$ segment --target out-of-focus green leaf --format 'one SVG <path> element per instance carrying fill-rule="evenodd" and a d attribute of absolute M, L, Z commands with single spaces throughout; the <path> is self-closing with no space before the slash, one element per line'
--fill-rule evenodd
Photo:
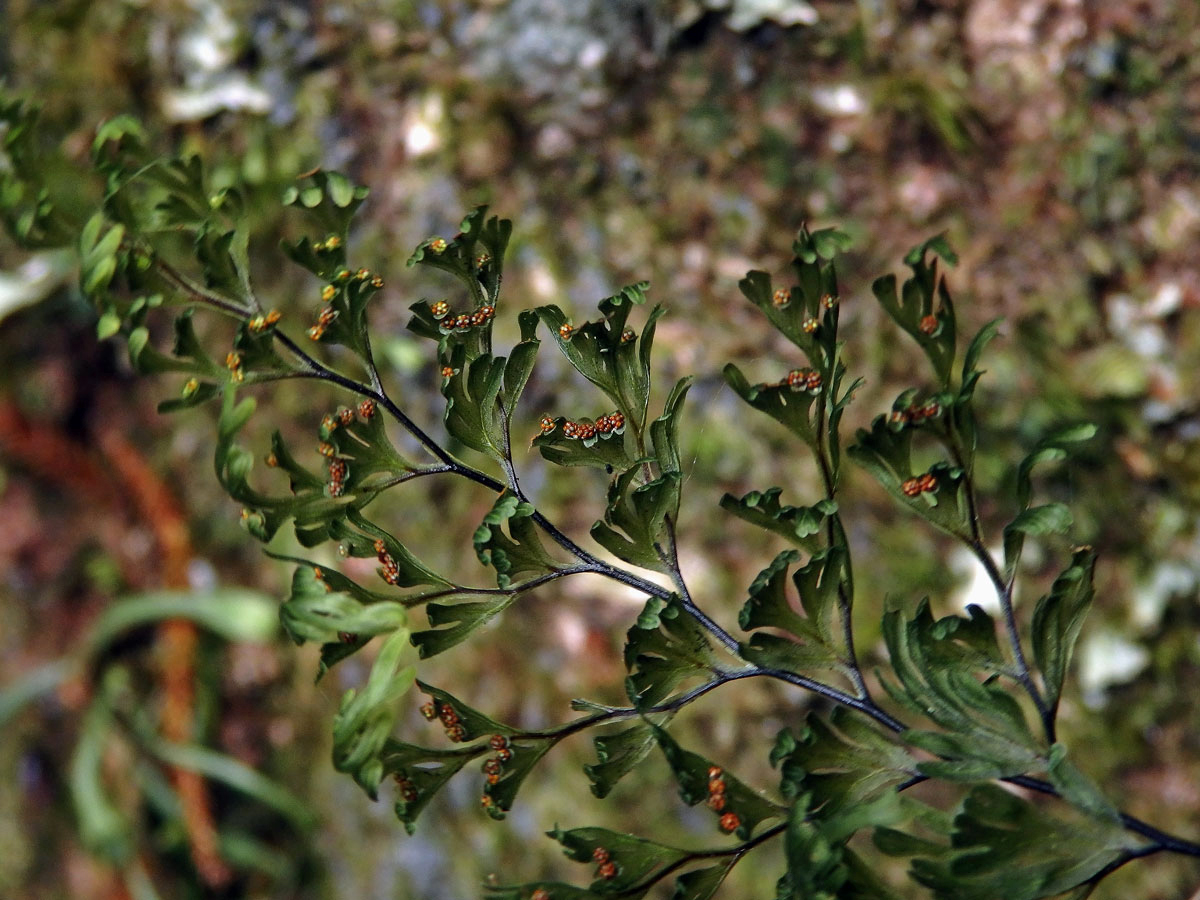
<path fill-rule="evenodd" d="M 1069 512 L 1058 503 L 1039 508 L 1044 512 L 1035 512 L 1029 508 L 1032 492 L 1032 471 L 1039 464 L 1066 459 L 1075 445 L 1091 439 L 1096 433 L 1096 426 L 1084 423 L 1060 430 L 1041 440 L 1019 465 L 1016 474 L 1016 490 L 1019 512 L 1016 520 L 1005 529 L 1005 544 L 1004 548 L 1006 579 L 1013 580 L 1023 547 L 1025 534 L 1061 533 L 1071 526 L 1071 517 Z M 1034 532 L 1025 527 L 1017 527 L 1018 523 L 1029 520 L 1032 514 L 1032 524 L 1044 530 Z"/>
<path fill-rule="evenodd" d="M 375 800 L 384 769 L 380 755 L 394 725 L 396 714 L 395 703 L 415 682 L 415 669 L 408 661 L 416 654 L 409 642 L 409 630 L 401 628 L 393 632 L 383 643 L 366 682 L 360 690 L 351 689 L 345 693 L 333 723 L 333 761 L 336 769 L 351 774 L 368 795 Z"/>
<path fill-rule="evenodd" d="M 72 667 L 68 660 L 59 660 L 54 662 L 44 664 L 21 674 L 0 689 L 0 728 L 6 727 L 11 719 L 25 706 L 41 695 L 52 692 L 71 675 Z"/>
<path fill-rule="evenodd" d="M 232 757 L 198 745 L 178 744 L 160 740 L 148 742 L 149 750 L 170 766 L 204 775 L 208 779 L 219 782 L 240 792 L 285 816 L 295 827 L 305 830 L 316 826 L 318 815 L 302 801 L 279 784 Z"/>
<path fill-rule="evenodd" d="M 109 605 L 97 619 L 87 638 L 87 653 L 94 656 L 130 629 L 158 623 L 170 619 L 187 619 L 231 642 L 262 642 L 270 640 L 278 631 L 277 604 L 262 593 L 242 588 L 218 588 L 203 592 L 162 590 L 126 596 Z"/>
<path fill-rule="evenodd" d="M 103 213 L 96 213 L 81 232 L 79 248 L 81 273 L 80 278 L 81 289 L 89 297 L 98 297 L 106 291 L 118 268 L 118 251 L 125 236 L 125 227 L 119 224 L 110 225 Z"/>
<path fill-rule="evenodd" d="M 296 569 L 293 576 L 290 595 L 279 610 L 279 618 L 288 634 L 298 643 L 309 641 L 322 643 L 338 641 L 342 635 L 352 635 L 356 639 L 391 632 L 408 624 L 404 604 L 393 601 L 387 601 L 365 604 L 349 593 L 334 590 L 324 576 L 318 577 L 314 568 L 301 567 Z"/>
<path fill-rule="evenodd" d="M 286 190 L 282 200 L 285 205 L 301 208 L 309 212 L 328 234 L 337 236 L 344 242 L 354 215 L 369 193 L 366 187 L 356 185 L 338 172 L 317 170 L 304 176 Z"/>
<path fill-rule="evenodd" d="M 89 707 L 83 718 L 79 736 L 71 759 L 68 783 L 81 841 L 88 850 L 115 865 L 120 865 L 129 860 L 133 853 L 134 825 L 120 809 L 105 784 L 103 760 L 106 746 L 116 735 L 116 724 L 102 692 Z"/>
<path fill-rule="evenodd" d="M 23 99 L 0 94 L 0 202 L 0 215 L 10 235 L 23 247 L 30 249 L 62 248 L 74 243 L 81 224 L 63 210 L 51 190 L 63 187 L 52 174 L 52 167 L 63 155 L 49 152 L 39 127 L 40 107 Z M 78 191 L 82 185 L 72 185 Z"/>

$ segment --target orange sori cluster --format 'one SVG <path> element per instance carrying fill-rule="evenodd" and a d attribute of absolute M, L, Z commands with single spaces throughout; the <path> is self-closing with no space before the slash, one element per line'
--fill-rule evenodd
<path fill-rule="evenodd" d="M 558 327 L 558 334 L 561 339 L 565 341 L 569 341 L 577 331 L 577 327 L 567 322 Z M 630 327 L 624 327 L 620 336 L 620 343 L 625 344 L 633 342 L 637 336 L 636 332 Z"/>
<path fill-rule="evenodd" d="M 412 781 L 402 772 L 397 771 L 393 776 L 393 780 L 396 785 L 401 798 L 404 802 L 410 804 L 416 801 L 418 797 L 418 793 L 416 788 Z"/>
<path fill-rule="evenodd" d="M 720 814 L 719 827 L 726 833 L 732 832 L 738 828 L 741 823 L 737 814 L 726 809 L 726 787 L 721 767 L 713 766 L 708 769 L 708 797 L 706 803 L 714 812 Z"/>
<path fill-rule="evenodd" d="M 786 385 L 794 391 L 804 390 L 815 393 L 820 391 L 822 384 L 822 379 L 820 373 L 810 368 L 790 370 L 784 381 Z"/>
<path fill-rule="evenodd" d="M 316 323 L 307 330 L 306 334 L 313 341 L 321 340 L 325 332 L 338 316 L 338 311 L 331 306 L 325 305 L 319 311 Z M 341 268 L 333 278 L 339 282 L 347 282 L 352 279 L 362 282 L 369 282 L 371 286 L 376 289 L 382 288 L 384 284 L 382 277 L 375 275 L 368 269 L 362 268 L 353 273 L 348 268 Z M 326 304 L 331 303 L 337 294 L 338 287 L 333 283 L 324 285 L 321 294 L 321 299 Z"/>
<path fill-rule="evenodd" d="M 918 329 L 924 334 L 928 336 L 936 336 L 940 331 L 941 327 L 941 323 L 937 316 L 931 314 L 922 317 L 918 324 Z"/>
<path fill-rule="evenodd" d="M 231 373 L 231 379 L 236 383 L 241 383 L 244 378 L 243 361 L 240 353 L 236 351 L 230 351 L 227 355 L 225 362 L 226 367 Z"/>
<path fill-rule="evenodd" d="M 902 492 L 908 497 L 915 497 L 922 493 L 936 491 L 938 486 L 937 478 L 931 472 L 927 472 L 919 476 L 905 480 L 901 485 Z"/>
<path fill-rule="evenodd" d="M 339 427 L 348 426 L 355 422 L 355 413 L 364 420 L 369 419 L 376 414 L 377 404 L 373 399 L 367 398 L 358 403 L 357 410 L 347 407 L 341 407 L 333 413 L 328 413 L 323 417 L 319 427 L 319 434 L 323 439 L 327 438 Z M 323 455 L 330 455 L 323 448 L 319 448 Z"/>
<path fill-rule="evenodd" d="M 323 337 L 326 330 L 337 319 L 338 313 L 332 306 L 326 305 L 319 311 L 316 323 L 307 330 L 306 334 L 312 341 L 318 341 Z M 332 285 L 327 285 L 323 294 L 323 299 L 332 299 L 333 293 Z"/>
<path fill-rule="evenodd" d="M 322 440 L 318 445 L 318 452 L 329 459 L 328 467 L 329 475 L 328 489 L 330 497 L 338 497 L 343 495 L 348 474 L 348 463 L 337 455 L 337 449 L 329 440 Z M 355 422 L 355 408 L 341 407 L 335 413 L 327 414 L 323 417 L 319 431 L 323 437 L 328 437 L 340 426 L 347 426 Z M 375 401 L 367 398 L 358 405 L 357 412 L 363 419 L 368 419 L 375 414 L 376 406 Z M 273 466 L 278 464 L 277 458 L 272 454 L 267 457 L 267 464 Z"/>
<path fill-rule="evenodd" d="M 247 324 L 248 330 L 253 333 L 258 334 L 263 332 L 277 324 L 281 318 L 281 313 L 276 309 L 271 309 L 268 313 L 251 318 Z"/>
<path fill-rule="evenodd" d="M 774 291 L 772 297 L 773 305 L 778 308 L 786 307 L 791 302 L 791 291 L 781 288 Z M 838 297 L 829 293 L 824 293 L 820 299 L 821 305 L 826 309 L 831 309 L 838 303 Z M 806 332 L 810 333 L 816 329 L 817 324 L 815 319 L 810 318 L 805 320 L 804 329 Z M 811 328 L 807 326 L 809 322 L 813 323 Z"/>
<path fill-rule="evenodd" d="M 597 877 L 606 880 L 612 880 L 617 874 L 617 869 L 616 864 L 612 862 L 610 854 L 608 850 L 601 846 L 597 846 L 594 850 L 592 856 L 593 860 L 597 863 L 597 869 L 596 873 Z"/>
<path fill-rule="evenodd" d="M 440 300 L 430 305 L 430 310 L 435 319 L 439 321 L 439 327 L 444 331 L 464 330 L 485 324 L 495 316 L 495 307 L 489 303 L 481 306 L 472 313 L 467 313 L 451 316 L 449 304 L 444 300 Z"/>
<path fill-rule="evenodd" d="M 348 474 L 348 465 L 344 459 L 338 458 L 334 458 L 329 461 L 328 467 L 329 473 L 328 489 L 330 497 L 340 497 L 344 493 L 345 487 L 345 481 Z"/>
<path fill-rule="evenodd" d="M 563 424 L 563 437 L 574 440 L 589 440 L 600 434 L 621 433 L 625 427 L 626 421 L 624 415 L 619 410 L 612 413 L 602 415 L 593 423 L 565 420 Z M 541 434 L 549 434 L 553 432 L 556 426 L 554 419 L 549 416 L 542 416 L 539 425 Z"/>
<path fill-rule="evenodd" d="M 314 250 L 318 252 L 331 251 L 336 249 L 341 246 L 342 240 L 338 235 L 332 234 L 327 237 L 325 241 L 314 244 Z"/>
<path fill-rule="evenodd" d="M 457 713 L 449 703 L 441 703 L 435 700 L 431 700 L 421 706 L 420 710 L 422 715 L 426 720 L 431 721 L 436 718 L 440 720 L 446 732 L 447 737 L 451 742 L 458 743 L 467 739 L 466 729 L 462 724 Z"/>
<path fill-rule="evenodd" d="M 385 582 L 392 585 L 398 584 L 400 577 L 399 566 L 387 550 L 385 542 L 380 538 L 375 540 L 373 546 L 382 567 L 377 570 Z"/>
<path fill-rule="evenodd" d="M 915 402 L 905 409 L 894 409 L 889 416 L 889 422 L 901 425 L 911 424 L 918 425 L 927 420 L 939 416 L 943 409 L 938 401 L 931 399 L 919 404 Z"/>
<path fill-rule="evenodd" d="M 489 745 L 496 755 L 485 760 L 482 766 L 482 770 L 486 778 L 488 785 L 496 785 L 502 777 L 504 764 L 512 759 L 513 752 L 505 735 L 495 734 L 489 740 Z"/>
<path fill-rule="evenodd" d="M 535 889 L 530 896 L 530 900 L 551 900 L 551 894 L 544 887 L 540 887 Z"/>

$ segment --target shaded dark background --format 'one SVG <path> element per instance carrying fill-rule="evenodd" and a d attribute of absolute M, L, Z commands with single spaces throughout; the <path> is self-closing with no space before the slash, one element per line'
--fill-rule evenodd
<path fill-rule="evenodd" d="M 719 494 L 784 484 L 798 503 L 815 491 L 815 473 L 780 431 L 739 406 L 717 375 L 728 359 L 766 379 L 798 362 L 736 291 L 747 268 L 783 272 L 797 226 L 837 224 L 857 239 L 841 277 L 848 359 L 868 380 L 846 419 L 862 426 L 911 381 L 916 359 L 871 300 L 868 284 L 923 238 L 945 230 L 961 261 L 949 277 L 965 332 L 1003 315 L 1003 336 L 988 352 L 981 474 L 988 533 L 997 537 L 1010 511 L 1004 493 L 1015 459 L 1055 422 L 1096 421 L 1101 433 L 1076 463 L 1048 474 L 1042 488 L 1077 514 L 1072 540 L 1099 548 L 1098 607 L 1087 625 L 1062 730 L 1085 768 L 1131 813 L 1193 837 L 1200 801 L 1200 713 L 1187 688 L 1198 677 L 1200 448 L 1200 187 L 1200 11 L 1188 0 L 1111 4 L 1064 0 L 776 2 L 450 2 L 8 2 L 1 10 L 0 62 L 8 89 L 37 99 L 72 157 L 84 161 L 96 122 L 120 112 L 139 116 L 158 145 L 201 153 L 220 181 L 246 180 L 266 199 L 314 164 L 342 170 L 371 187 L 351 257 L 383 275 L 388 286 L 373 315 L 388 376 L 424 421 L 437 422 L 440 399 L 427 348 L 404 333 L 408 303 L 447 287 L 403 267 L 412 246 L 431 234 L 453 234 L 464 211 L 483 201 L 517 223 L 505 285 L 509 308 L 555 301 L 585 318 L 599 298 L 644 277 L 671 313 L 659 323 L 659 392 L 683 373 L 697 374 L 683 439 L 692 463 L 683 524 L 684 570 L 704 606 L 731 625 L 745 587 L 779 547 L 713 513 Z M 289 574 L 248 539 L 211 473 L 212 415 L 159 416 L 153 408 L 178 385 L 133 377 L 120 351 L 95 340 L 95 320 L 75 289 L 69 256 L 25 254 L 0 241 L 0 678 L 7 684 L 75 647 L 115 598 L 163 584 L 170 566 L 129 471 L 160 482 L 187 523 L 186 577 L 195 585 L 244 584 L 278 596 Z M 328 764 L 328 726 L 341 693 L 365 674 L 351 663 L 314 689 L 314 650 L 276 643 L 231 645 L 202 634 L 190 660 L 201 742 L 261 770 L 311 805 L 319 825 L 305 831 L 239 793 L 212 788 L 217 826 L 254 835 L 257 851 L 222 889 L 226 897 L 473 897 L 482 878 L 587 877 L 540 834 L 554 824 L 631 826 L 667 841 L 712 841 L 676 802 L 661 764 L 619 792 L 619 804 L 594 802 L 577 770 L 591 755 L 586 740 L 558 750 L 502 827 L 476 814 L 477 773 L 466 773 L 433 805 L 416 837 L 405 837 L 385 801 L 373 804 Z M 135 861 L 114 865 L 81 837 L 68 795 L 89 689 L 67 683 L 5 725 L 0 761 L 0 895 L 17 898 L 138 896 L 139 872 L 166 897 L 214 895 L 148 776 L 155 766 L 116 738 L 105 743 L 104 770 L 129 823 Z M 529 724 L 562 720 L 570 695 L 620 700 L 620 642 L 638 603 L 600 583 L 576 582 L 506 613 L 503 626 L 421 672 L 499 717 Z M 953 608 L 972 591 L 972 572 L 942 539 L 897 518 L 883 494 L 859 476 L 849 486 L 863 647 L 876 647 L 875 616 L 886 594 Z M 764 755 L 777 728 L 798 722 L 808 700 L 773 688 L 736 686 L 688 713 L 682 732 L 770 787 Z M 442 487 L 414 490 L 396 515 L 438 568 L 473 565 L 468 539 L 492 498 Z M 112 648 L 98 667 L 128 673 L 149 710 L 170 702 L 164 630 L 140 629 Z M 319 288 L 280 265 L 275 244 L 287 226 L 273 204 L 255 209 L 260 293 L 308 317 Z M 581 535 L 602 507 L 600 482 L 541 471 L 530 454 L 524 477 L 561 524 Z M 1200 879 L 1193 865 L 1158 859 L 1122 870 L 1096 896 L 1185 898 Z M 259 399 L 274 424 L 307 434 L 334 399 L 284 387 Z M 592 401 L 567 384 L 547 352 L 527 416 Z M 1033 599 L 1065 561 L 1065 538 L 1029 560 L 1025 599 Z M 775 873 L 768 860 L 736 873 L 725 895 L 770 896 Z M 414 701 L 402 724 L 407 736 L 424 736 Z M 639 796 L 658 798 L 631 819 Z"/>

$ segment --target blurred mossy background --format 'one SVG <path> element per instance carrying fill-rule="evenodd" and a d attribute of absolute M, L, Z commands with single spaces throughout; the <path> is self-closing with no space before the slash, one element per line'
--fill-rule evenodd
<path fill-rule="evenodd" d="M 1099 548 L 1098 607 L 1086 627 L 1061 726 L 1080 763 L 1129 812 L 1194 839 L 1200 800 L 1200 708 L 1189 688 L 1200 674 L 1200 269 L 1200 7 L 1191 0 L 1091 3 L 1080 0 L 585 0 L 278 2 L 259 0 L 9 0 L 0 10 L 0 70 L 8 89 L 39 101 L 70 156 L 84 161 L 96 122 L 121 112 L 137 115 L 160 146 L 199 152 L 221 181 L 254 186 L 259 293 L 298 319 L 312 316 L 320 285 L 281 264 L 279 194 L 297 174 L 319 164 L 371 186 L 351 258 L 387 280 L 372 320 L 396 395 L 428 424 L 441 418 L 432 356 L 403 330 L 409 303 L 448 288 L 403 267 L 411 247 L 432 234 L 452 235 L 466 210 L 482 202 L 516 222 L 501 313 L 552 300 L 586 320 L 599 299 L 642 277 L 671 312 L 658 325 L 658 390 L 695 373 L 683 434 L 692 463 L 681 522 L 684 570 L 701 605 L 730 627 L 746 586 L 779 547 L 715 512 L 719 495 L 782 485 L 793 504 L 815 500 L 815 475 L 780 430 L 740 405 L 718 377 L 726 360 L 770 381 L 800 362 L 739 295 L 735 282 L 752 267 L 784 276 L 792 237 L 800 224 L 838 225 L 857 239 L 841 278 L 849 365 L 868 379 L 847 416 L 849 428 L 865 424 L 913 381 L 916 358 L 871 299 L 868 284 L 923 238 L 944 230 L 961 258 L 949 281 L 967 334 L 997 315 L 1006 321 L 986 360 L 981 472 L 987 533 L 1000 536 L 1014 461 L 1053 424 L 1094 420 L 1101 430 L 1084 455 L 1042 484 L 1077 515 L 1072 540 Z M 200 638 L 194 665 L 197 741 L 270 777 L 308 804 L 318 825 L 305 828 L 247 794 L 212 785 L 217 827 L 255 839 L 220 891 L 197 874 L 154 760 L 106 737 L 100 757 L 137 862 L 113 866 L 81 837 L 67 786 L 82 730 L 80 699 L 65 688 L 45 695 L 4 726 L 0 755 L 0 896 L 20 898 L 137 896 L 151 882 L 163 897 L 468 898 L 492 875 L 503 882 L 550 876 L 587 880 L 541 833 L 555 825 L 603 824 L 690 844 L 713 844 L 711 823 L 676 802 L 665 765 L 655 760 L 604 803 L 592 799 L 578 768 L 593 752 L 585 739 L 556 750 L 502 826 L 478 813 L 478 772 L 465 772 L 434 804 L 414 837 L 328 764 L 328 726 L 341 692 L 364 674 L 352 659 L 314 688 L 315 649 Z M 211 474 L 212 416 L 153 411 L 178 385 L 134 378 L 124 357 L 95 339 L 94 317 L 75 291 L 69 257 L 25 254 L 0 241 L 0 680 L 7 684 L 79 644 L 114 598 L 159 584 L 161 560 L 151 529 L 130 503 L 103 436 L 122 435 L 183 506 L 190 534 L 192 582 L 282 591 L 289 569 L 263 556 Z M 599 582 L 575 581 L 516 606 L 483 638 L 422 666 L 420 676 L 499 718 L 531 727 L 565 718 L 571 695 L 621 702 L 620 644 L 639 602 Z M 973 572 L 943 539 L 903 520 L 866 478 L 856 478 L 842 501 L 858 556 L 858 634 L 869 659 L 885 594 L 948 609 L 974 599 Z M 810 700 L 774 686 L 735 684 L 687 710 L 680 732 L 769 789 L 768 743 L 780 726 L 798 724 Z M 458 485 L 424 484 L 400 494 L 396 528 L 443 570 L 475 566 L 469 538 L 493 498 Z M 547 473 L 529 453 L 525 484 L 562 527 L 581 535 L 601 510 L 602 483 L 586 473 Z M 1196 866 L 1158 857 L 1114 875 L 1097 897 L 1184 898 L 1197 888 Z M 540 413 L 596 415 L 596 400 L 545 351 L 521 427 L 532 436 Z M 135 630 L 97 665 L 129 673 L 150 714 L 162 704 L 160 632 Z M 259 395 L 261 428 L 308 436 L 338 398 L 287 385 Z M 1022 596 L 1029 603 L 1066 561 L 1066 540 L 1028 557 Z M 771 896 L 778 868 L 766 861 L 736 870 L 724 896 Z M 416 743 L 441 739 L 416 713 L 416 694 L 401 726 Z"/>

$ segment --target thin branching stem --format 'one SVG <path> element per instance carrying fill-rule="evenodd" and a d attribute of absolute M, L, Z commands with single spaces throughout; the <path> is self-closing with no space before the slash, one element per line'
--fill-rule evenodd
<path fill-rule="evenodd" d="M 988 577 L 994 586 L 1001 608 L 1008 640 L 1016 667 L 1016 677 L 1035 705 L 1048 740 L 1053 743 L 1055 739 L 1054 713 L 1048 706 L 1034 680 L 1024 653 L 1014 610 L 1012 583 L 1004 578 L 991 554 L 985 546 L 975 493 L 973 474 L 962 448 L 952 430 L 949 445 L 953 461 L 965 473 L 963 478 L 968 511 L 969 535 L 965 541 L 966 545 L 983 566 Z"/>
<path fill-rule="evenodd" d="M 663 713 L 675 712 L 713 690 L 729 682 L 757 675 L 753 670 L 740 670 L 732 672 L 719 672 L 715 678 L 659 704 L 642 709 L 631 707 L 612 707 L 568 723 L 558 728 L 545 731 L 522 732 L 512 736 L 518 739 L 539 740 L 560 740 L 571 735 L 606 722 Z"/>
<path fill-rule="evenodd" d="M 381 385 L 377 388 L 363 384 L 332 370 L 308 354 L 286 335 L 277 331 L 276 336 L 285 347 L 300 360 L 309 376 L 330 382 L 352 392 L 375 400 L 412 435 L 422 446 L 442 463 L 445 472 L 463 477 L 498 493 L 507 487 L 495 478 L 456 459 L 420 427 L 394 402 Z M 589 571 L 630 586 L 641 592 L 664 599 L 670 598 L 671 593 L 668 589 L 604 561 L 585 550 L 545 517 L 541 512 L 535 509 L 530 517 L 550 538 L 587 566 Z"/>
<path fill-rule="evenodd" d="M 372 491 L 381 491 L 418 478 L 430 475 L 450 473 L 452 469 L 445 465 L 440 464 L 409 470 L 385 481 L 372 488 Z"/>
<path fill-rule="evenodd" d="M 156 256 L 154 260 L 154 265 L 161 275 L 167 281 L 177 290 L 191 298 L 195 302 L 242 320 L 249 318 L 256 310 L 242 306 L 197 284 L 166 262 Z"/>
<path fill-rule="evenodd" d="M 864 714 L 875 720 L 890 730 L 897 733 L 907 730 L 907 726 L 889 714 L 868 697 L 862 698 L 845 692 L 819 681 L 789 671 L 762 667 L 757 667 L 750 674 L 774 678 L 800 687 L 834 702 Z"/>
<path fill-rule="evenodd" d="M 1023 651 L 1013 606 L 1011 585 L 1006 582 L 991 554 L 977 538 L 973 538 L 967 545 L 983 567 L 1000 600 L 1006 630 L 1014 657 L 1017 679 L 1027 692 L 1036 707 L 1049 743 L 1055 742 L 1056 731 L 1053 711 L 1049 708 L 1033 680 L 1032 674 Z"/>
<path fill-rule="evenodd" d="M 694 601 L 686 584 L 679 564 L 675 524 L 671 516 L 667 516 L 664 523 L 668 542 L 666 549 L 655 545 L 660 557 L 667 566 L 673 582 L 677 589 L 681 607 L 720 643 L 737 656 L 739 648 L 738 640 L 701 610 Z"/>

